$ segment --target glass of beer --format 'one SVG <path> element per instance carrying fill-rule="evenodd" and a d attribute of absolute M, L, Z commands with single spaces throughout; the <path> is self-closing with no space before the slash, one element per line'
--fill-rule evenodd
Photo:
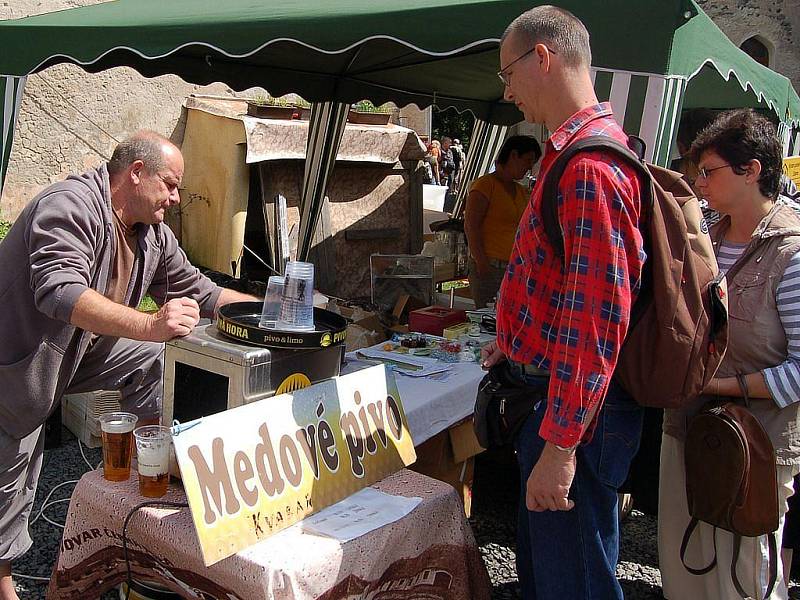
<path fill-rule="evenodd" d="M 171 437 L 170 428 L 160 425 L 150 425 L 137 428 L 134 432 L 137 451 L 139 487 L 141 496 L 155 498 L 161 497 L 166 494 L 169 480 L 169 464 Z"/>
<path fill-rule="evenodd" d="M 136 415 L 124 412 L 112 412 L 99 417 L 102 433 L 103 465 L 105 479 L 112 482 L 127 481 L 130 475 L 131 458 L 133 442 L 132 433 L 138 420 Z"/>

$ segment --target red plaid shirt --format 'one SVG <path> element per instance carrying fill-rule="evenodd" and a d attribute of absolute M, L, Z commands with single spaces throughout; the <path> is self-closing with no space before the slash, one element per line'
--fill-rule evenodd
<path fill-rule="evenodd" d="M 634 170 L 611 152 L 586 152 L 578 155 L 569 162 L 559 184 L 558 214 L 564 233 L 565 260 L 556 256 L 546 236 L 540 214 L 542 185 L 537 185 L 520 222 L 509 264 L 500 291 L 497 312 L 497 337 L 499 346 L 510 359 L 534 366 L 551 371 L 547 411 L 539 432 L 541 438 L 561 446 L 572 446 L 591 437 L 591 417 L 602 404 L 627 330 L 631 305 L 638 292 L 645 257 L 638 227 L 640 212 L 640 186 Z M 560 152 L 571 142 L 593 135 L 606 135 L 624 142 L 628 138 L 613 117 L 608 102 L 580 111 L 567 120 L 547 141 L 540 171 L 542 181 Z"/>

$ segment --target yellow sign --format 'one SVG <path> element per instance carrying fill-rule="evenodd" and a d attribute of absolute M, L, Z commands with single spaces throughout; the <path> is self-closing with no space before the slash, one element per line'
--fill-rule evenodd
<path fill-rule="evenodd" d="M 203 418 L 195 425 L 173 436 L 177 459 L 206 566 L 233 554 L 352 494 L 415 461 L 416 455 L 392 373 L 380 365 L 285 394 L 276 396 Z"/>
<path fill-rule="evenodd" d="M 800 188 L 800 156 L 791 156 L 783 159 L 783 172 Z"/>

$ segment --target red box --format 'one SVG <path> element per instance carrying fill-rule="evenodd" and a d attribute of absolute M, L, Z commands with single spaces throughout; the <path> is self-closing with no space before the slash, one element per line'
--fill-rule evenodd
<path fill-rule="evenodd" d="M 465 311 L 439 306 L 430 306 L 425 308 L 412 311 L 409 314 L 409 330 L 414 332 L 427 333 L 433 335 L 442 336 L 444 329 L 452 325 L 461 323 L 467 320 Z"/>

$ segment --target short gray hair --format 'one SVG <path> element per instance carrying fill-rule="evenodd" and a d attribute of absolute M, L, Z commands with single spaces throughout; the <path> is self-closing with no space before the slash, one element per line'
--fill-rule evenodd
<path fill-rule="evenodd" d="M 592 60 L 589 33 L 582 21 L 570 12 L 564 9 L 550 5 L 542 5 L 529 10 L 517 17 L 507 28 L 503 36 L 503 42 L 512 32 L 518 32 L 526 37 L 530 42 L 532 48 L 534 44 L 542 43 L 551 48 L 556 54 L 560 55 L 565 64 L 575 67 L 585 66 L 590 67 Z"/>
<path fill-rule="evenodd" d="M 155 132 L 145 130 L 137 132 L 117 145 L 107 167 L 110 175 L 122 172 L 137 160 L 142 160 L 147 173 L 155 173 L 165 167 L 163 152 L 163 146 L 171 143 L 168 139 Z"/>

